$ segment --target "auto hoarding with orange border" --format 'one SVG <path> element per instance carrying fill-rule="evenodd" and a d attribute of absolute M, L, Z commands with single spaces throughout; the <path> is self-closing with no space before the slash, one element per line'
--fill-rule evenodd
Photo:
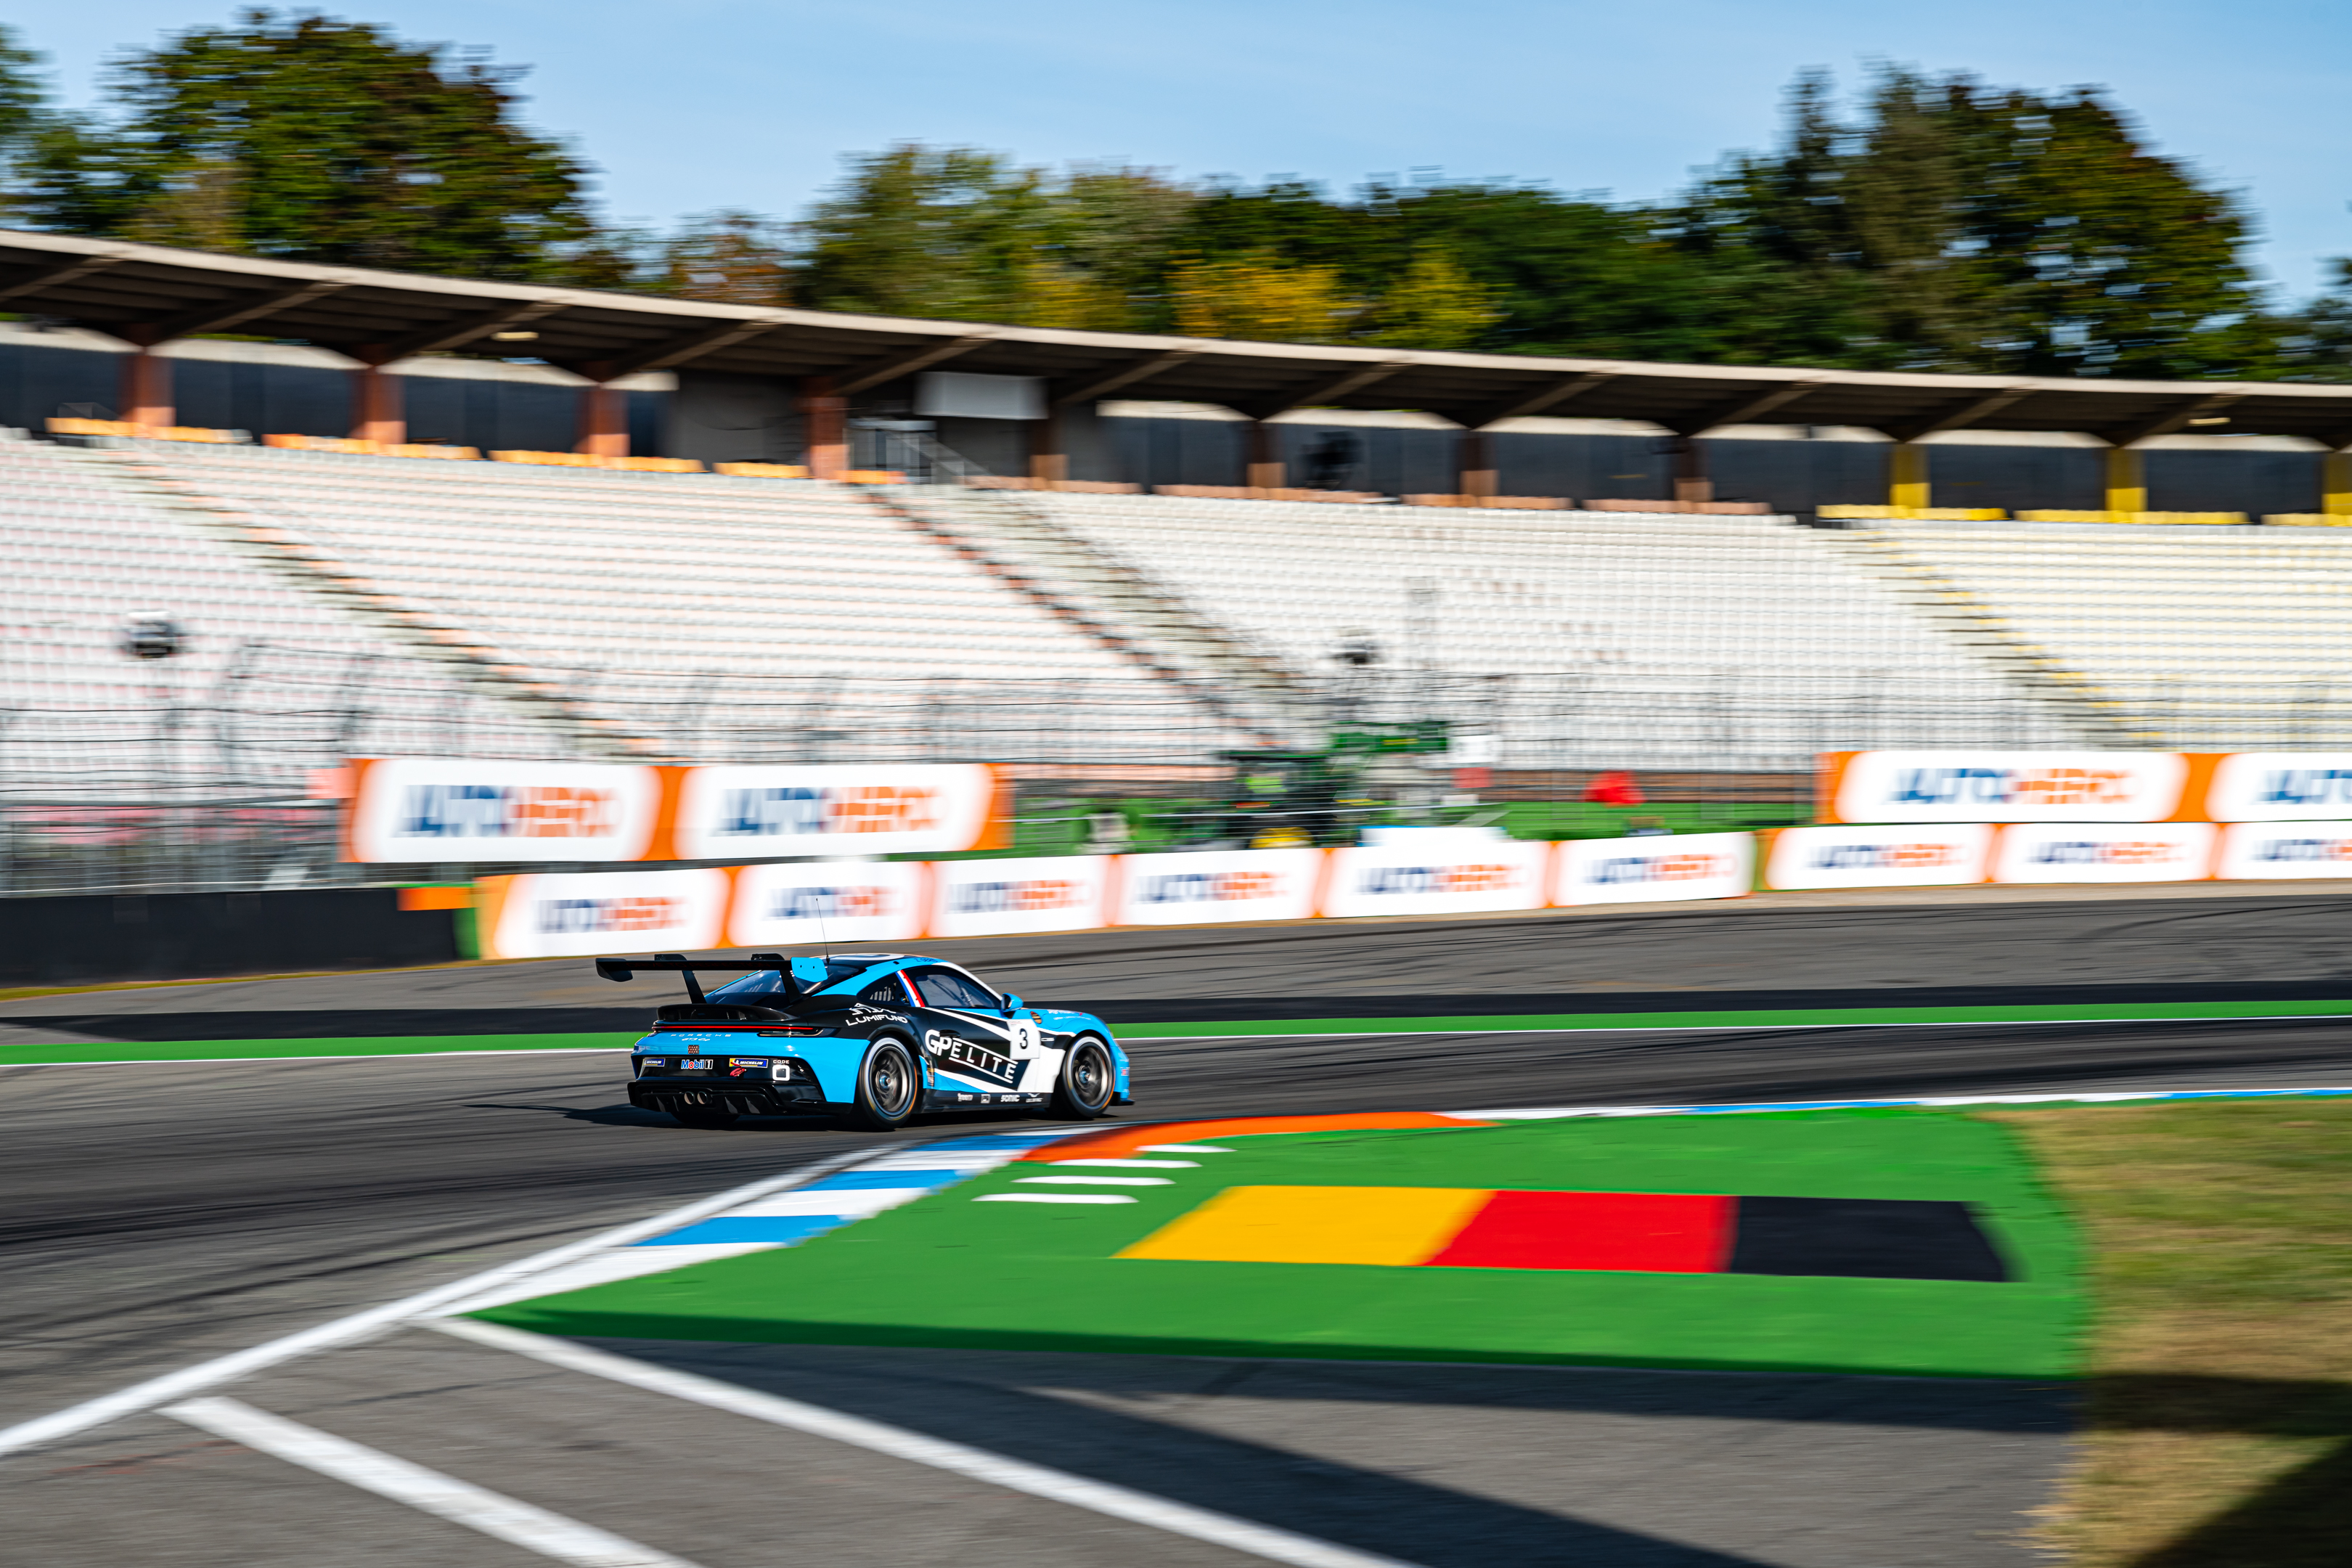
<path fill-rule="evenodd" d="M 986 764 L 822 765 L 704 765 L 677 771 L 669 858 L 688 861 L 824 856 L 959 852 L 987 847 L 1000 789 L 997 770 Z"/>
<path fill-rule="evenodd" d="M 2204 815 L 2217 822 L 2314 821 L 2352 816 L 2352 752 L 2243 752 L 2218 754 L 2205 795 Z"/>
<path fill-rule="evenodd" d="M 2174 752 L 2124 751 L 1920 750 L 1830 752 L 1822 756 L 1820 820 L 1825 823 L 1916 823 L 2069 821 L 2152 822 L 2193 818 L 2202 809 L 2202 775 L 2210 767 L 2210 758 Z"/>
<path fill-rule="evenodd" d="M 889 942 L 913 940 L 922 935 L 928 911 L 928 862 L 857 861 L 768 864 L 737 869 L 726 944 L 740 948 L 761 948 L 820 942 Z"/>
<path fill-rule="evenodd" d="M 1107 856 L 1068 856 L 933 862 L 932 892 L 927 934 L 936 937 L 981 936 L 1092 930 L 1107 924 L 1114 858 Z"/>
<path fill-rule="evenodd" d="M 576 873 L 530 873 L 479 879 L 477 919 L 483 957 L 501 959 L 601 956 L 649 949 L 678 951 L 709 950 L 720 945 L 728 914 L 732 873 L 725 869 Z"/>
<path fill-rule="evenodd" d="M 641 765 L 482 759 L 378 758 L 353 761 L 344 819 L 344 858 L 367 863 L 446 863 L 473 861 L 627 861 L 644 858 L 652 846 L 662 808 L 663 785 L 659 769 Z"/>
<path fill-rule="evenodd" d="M 1402 841 L 1331 850 L 1320 913 L 1336 918 L 1435 915 L 1535 910 L 1546 906 L 1551 846 L 1545 842 L 1500 839 L 1486 841 Z"/>
<path fill-rule="evenodd" d="M 2002 826 L 1993 852 L 1991 880 L 2005 883 L 2044 884 L 2167 882 L 2206 879 L 2210 877 L 2217 832 L 2210 823 L 2031 823 Z"/>
<path fill-rule="evenodd" d="M 1556 846 L 1550 900 L 1557 907 L 1596 903 L 1717 900 L 1746 896 L 1753 890 L 1756 855 L 1755 834 L 1745 832 L 1568 840 Z"/>
<path fill-rule="evenodd" d="M 1986 880 L 1994 826 L 1981 824 L 1859 825 L 1788 828 L 1775 832 L 1766 855 L 1764 886 L 1776 890 L 1923 887 L 1979 883 Z"/>
<path fill-rule="evenodd" d="M 2222 880 L 2352 879 L 2352 821 L 2332 821 L 2259 822 L 2232 823 L 2221 828 L 2214 875 Z"/>
<path fill-rule="evenodd" d="M 1120 857 L 1111 923 L 1123 926 L 1207 924 L 1236 921 L 1303 920 L 1315 915 L 1326 851 L 1310 847 L 1276 849 L 1178 852 Z"/>

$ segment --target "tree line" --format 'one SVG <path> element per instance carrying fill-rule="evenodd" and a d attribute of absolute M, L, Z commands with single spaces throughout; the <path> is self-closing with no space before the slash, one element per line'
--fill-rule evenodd
<path fill-rule="evenodd" d="M 665 232 L 611 223 L 595 207 L 593 169 L 572 146 L 522 121 L 516 68 L 340 18 L 247 10 L 230 26 L 193 27 L 113 62 L 100 113 L 58 110 L 43 91 L 37 57 L 0 27 L 0 198 L 9 225 L 289 259 L 642 291 L 692 299 L 1028 324 L 1256 339 L 1705 363 L 2033 374 L 2352 381 L 2352 263 L 2317 300 L 2284 308 L 2264 298 L 2246 265 L 2251 223 L 2236 196 L 2145 145 L 2129 116 L 2095 88 L 2040 92 L 1885 65 L 1844 113 L 1824 72 L 1797 79 L 1778 147 L 1729 155 L 1670 199 L 1629 204 L 1517 181 L 1375 180 L 1343 195 L 1307 182 L 1178 181 L 1155 169 L 1109 164 L 1046 169 L 980 149 L 908 143 L 847 157 L 838 184 L 791 222 L 743 208 L 703 214 Z"/>

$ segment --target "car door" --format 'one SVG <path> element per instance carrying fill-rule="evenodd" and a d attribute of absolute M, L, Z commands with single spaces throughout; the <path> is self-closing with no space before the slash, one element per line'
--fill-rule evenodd
<path fill-rule="evenodd" d="M 924 1047 L 942 1079 L 941 1090 L 992 1096 L 1018 1091 L 1034 1049 L 1019 1050 L 1014 1037 L 1017 1032 L 1004 1014 L 1001 999 L 960 972 L 936 965 L 907 970 L 903 974 L 922 1002 L 917 1013 L 925 1031 Z M 1036 1037 L 1034 1025 L 1025 1031 L 1030 1043 Z"/>

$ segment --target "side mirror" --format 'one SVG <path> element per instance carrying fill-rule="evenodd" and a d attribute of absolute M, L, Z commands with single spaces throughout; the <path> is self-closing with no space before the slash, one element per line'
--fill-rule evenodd
<path fill-rule="evenodd" d="M 1023 1000 L 1018 994 L 1007 994 L 1004 998 L 1004 1006 L 1008 1013 L 1020 1010 L 1025 1005 Z"/>

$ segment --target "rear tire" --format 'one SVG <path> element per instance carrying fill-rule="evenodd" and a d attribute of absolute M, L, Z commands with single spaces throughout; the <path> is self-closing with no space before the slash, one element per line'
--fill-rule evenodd
<path fill-rule="evenodd" d="M 724 1129 L 733 1126 L 739 1120 L 738 1113 L 723 1109 L 709 1107 L 679 1107 L 671 1112 L 675 1120 L 687 1127 L 701 1129 Z"/>
<path fill-rule="evenodd" d="M 899 1039 L 887 1037 L 874 1043 L 859 1070 L 853 1108 L 842 1120 L 846 1125 L 865 1131 L 887 1131 L 901 1126 L 912 1116 L 920 1102 L 921 1075 L 908 1048 Z"/>
<path fill-rule="evenodd" d="M 1070 1050 L 1054 1093 L 1052 1107 L 1055 1115 L 1066 1120 L 1088 1121 L 1100 1118 L 1109 1110 L 1116 1092 L 1115 1069 L 1107 1047 L 1094 1037 L 1082 1037 Z"/>

